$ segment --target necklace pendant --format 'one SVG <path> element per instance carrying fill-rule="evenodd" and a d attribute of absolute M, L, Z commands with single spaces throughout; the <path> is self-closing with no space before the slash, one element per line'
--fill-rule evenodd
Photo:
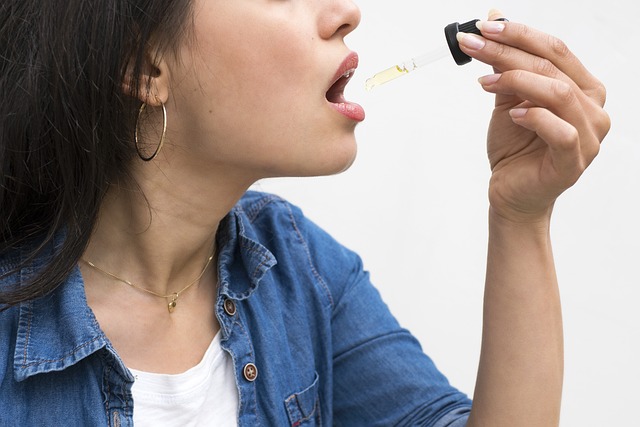
<path fill-rule="evenodd" d="M 174 311 L 177 304 L 178 295 L 179 294 L 175 293 L 170 297 L 172 298 L 170 302 L 168 304 L 168 309 L 169 313 L 172 313 Z"/>

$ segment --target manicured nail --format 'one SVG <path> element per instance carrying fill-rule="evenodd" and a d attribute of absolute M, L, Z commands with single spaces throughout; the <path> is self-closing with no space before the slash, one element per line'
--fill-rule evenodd
<path fill-rule="evenodd" d="M 515 119 L 518 118 L 524 117 L 528 111 L 528 109 L 526 108 L 514 108 L 509 111 L 510 116 Z"/>
<path fill-rule="evenodd" d="M 500 21 L 477 21 L 476 24 L 477 28 L 481 30 L 484 33 L 497 34 L 503 31 L 505 27 L 504 23 Z"/>
<path fill-rule="evenodd" d="M 505 17 L 504 16 L 504 15 L 499 9 L 493 8 L 489 10 L 488 15 L 488 19 L 491 21 L 493 21 L 497 19 Z"/>
<path fill-rule="evenodd" d="M 479 78 L 478 80 L 480 84 L 484 86 L 488 86 L 493 84 L 497 82 L 500 78 L 502 74 L 492 74 L 490 75 L 484 76 Z"/>
<path fill-rule="evenodd" d="M 484 39 L 480 37 L 473 34 L 464 33 L 459 31 L 456 36 L 458 43 L 465 47 L 472 50 L 478 50 L 482 49 L 485 45 Z"/>

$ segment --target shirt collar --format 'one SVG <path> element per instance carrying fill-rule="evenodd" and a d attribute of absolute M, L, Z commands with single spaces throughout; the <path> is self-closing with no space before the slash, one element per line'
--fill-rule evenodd
<path fill-rule="evenodd" d="M 246 299 L 254 292 L 265 275 L 277 262 L 275 256 L 264 246 L 259 242 L 254 228 L 242 208 L 238 204 L 227 216 L 220 225 L 218 237 L 219 253 L 218 267 L 219 293 L 228 297 L 239 300 Z"/>
<path fill-rule="evenodd" d="M 21 381 L 33 375 L 46 372 L 63 370 L 101 349 L 106 348 L 115 353 L 109 341 L 100 328 L 94 314 L 87 304 L 83 279 L 77 265 L 66 281 L 53 292 L 43 297 L 22 303 L 19 307 L 19 318 L 14 357 L 14 376 L 17 381 Z M 219 255 L 218 265 L 219 273 L 219 294 L 238 300 L 246 299 L 254 292 L 265 275 L 277 262 L 273 254 L 264 246 L 258 242 L 254 228 L 241 207 L 237 206 L 221 222 L 218 235 Z M 43 266 L 64 238 L 64 233 L 60 233 L 48 253 L 39 257 L 31 264 L 20 271 L 18 279 L 22 281 Z M 123 363 L 116 357 L 116 361 L 125 376 L 129 376 Z"/>
<path fill-rule="evenodd" d="M 53 292 L 37 299 L 21 303 L 19 307 L 19 317 L 14 356 L 14 376 L 17 381 L 21 381 L 33 375 L 46 372 L 63 370 L 107 345 L 108 341 L 99 327 L 96 319 L 86 301 L 83 282 L 79 269 L 76 267 L 66 281 Z M 24 281 L 29 276 L 40 269 L 54 252 L 55 247 L 65 236 L 59 235 L 47 253 L 35 259 L 33 263 L 19 271 L 19 280 Z"/>

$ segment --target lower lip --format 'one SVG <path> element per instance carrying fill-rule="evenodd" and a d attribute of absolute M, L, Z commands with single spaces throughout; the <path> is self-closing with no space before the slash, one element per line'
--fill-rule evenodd
<path fill-rule="evenodd" d="M 365 118 L 365 112 L 363 108 L 359 104 L 348 102 L 341 102 L 339 103 L 330 103 L 333 109 L 349 119 L 358 122 L 362 122 Z"/>

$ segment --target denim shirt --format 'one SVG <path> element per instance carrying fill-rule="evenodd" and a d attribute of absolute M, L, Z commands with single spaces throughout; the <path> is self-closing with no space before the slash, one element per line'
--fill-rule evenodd
<path fill-rule="evenodd" d="M 222 348 L 232 356 L 239 396 L 239 426 L 381 426 L 406 425 L 464 427 L 472 402 L 449 384 L 410 333 L 399 326 L 373 286 L 358 256 L 345 248 L 303 216 L 300 210 L 275 196 L 249 191 L 221 222 L 218 234 L 218 295 L 215 310 L 221 328 Z M 77 267 L 63 284 L 50 294 L 0 312 L 0 426 L 131 426 L 135 406 L 130 389 L 134 379 L 101 329 L 86 301 L 82 276 Z M 47 253 L 23 270 L 0 281 L 0 287 L 15 285 L 44 264 Z M 0 257 L 0 274 L 4 274 L 21 260 L 21 250 Z"/>

